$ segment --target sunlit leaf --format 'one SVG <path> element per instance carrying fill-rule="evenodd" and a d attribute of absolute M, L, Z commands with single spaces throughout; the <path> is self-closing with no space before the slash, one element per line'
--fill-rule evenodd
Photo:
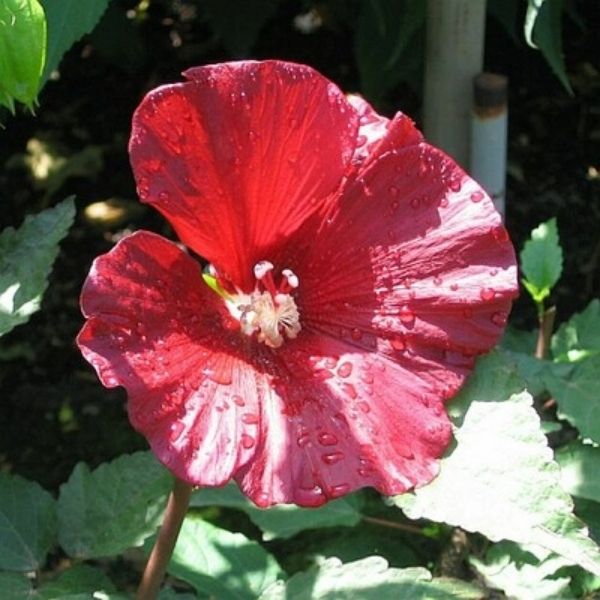
<path fill-rule="evenodd" d="M 55 543 L 57 530 L 56 517 L 56 502 L 51 495 L 36 483 L 17 476 L 0 473 L 0 569 L 19 571 L 32 571 L 40 568 L 44 563 L 48 553 Z M 5 597 L 0 593 L 0 599 Z"/>
<path fill-rule="evenodd" d="M 0 597 L 4 600 L 22 600 L 30 598 L 32 594 L 32 586 L 30 580 L 22 574 L 6 572 L 0 572 Z"/>
<path fill-rule="evenodd" d="M 403 598 L 414 600 L 425 600 L 478 599 L 482 598 L 482 591 L 474 586 L 460 581 L 444 578 L 433 578 L 430 572 L 423 568 L 417 567 L 402 569 L 390 568 L 386 560 L 376 555 L 361 560 L 343 565 L 337 558 L 328 559 L 321 564 L 304 573 L 297 573 L 286 582 L 278 581 L 260 595 L 259 600 L 336 600 L 356 598 L 379 600 L 397 600 Z"/>
<path fill-rule="evenodd" d="M 46 82 L 52 72 L 57 69 L 63 56 L 68 49 L 85 34 L 91 32 L 108 6 L 109 0 L 41 0 L 45 12 L 48 25 L 48 47 L 45 67 L 43 73 L 42 82 Z"/>
<path fill-rule="evenodd" d="M 73 200 L 68 199 L 53 208 L 44 211 L 34 216 L 27 217 L 19 229 L 7 228 L 0 233 L 0 336 L 6 333 L 19 324 L 25 323 L 31 315 L 39 309 L 43 294 L 47 286 L 47 279 L 59 249 L 58 244 L 64 238 L 74 219 L 75 211 Z"/>
<path fill-rule="evenodd" d="M 552 339 L 552 352 L 556 361 L 575 361 L 600 353 L 600 300 L 594 299 L 582 312 L 574 315 L 569 321 L 562 324 Z"/>
<path fill-rule="evenodd" d="M 556 451 L 555 458 L 561 468 L 561 486 L 572 495 L 600 502 L 600 448 L 582 444 L 578 441 L 574 441 Z"/>
<path fill-rule="evenodd" d="M 321 507 L 311 509 L 301 508 L 294 505 L 280 505 L 265 509 L 260 509 L 253 504 L 241 493 L 236 485 L 231 484 L 221 488 L 206 488 L 196 491 L 192 496 L 191 505 L 196 507 L 207 506 L 225 506 L 243 510 L 250 518 L 263 532 L 263 539 L 288 538 L 303 530 L 339 526 L 352 526 L 357 524 L 361 518 L 359 502 L 356 496 L 350 496 L 332 501 Z"/>
<path fill-rule="evenodd" d="M 536 302 L 541 302 L 547 297 L 560 277 L 562 270 L 563 255 L 559 240 L 556 219 L 553 218 L 541 224 L 531 232 L 531 237 L 526 243 L 520 255 L 521 269 L 525 276 L 523 283 Z"/>
<path fill-rule="evenodd" d="M 197 515 L 190 514 L 185 519 L 167 571 L 190 584 L 199 591 L 219 600 L 253 600 L 281 575 L 281 570 L 275 559 L 258 543 L 250 540 L 240 533 L 233 533 L 210 524 L 206 522 Z"/>
<path fill-rule="evenodd" d="M 560 473 L 558 465 L 554 462 L 530 395 L 524 392 L 509 396 L 503 401 L 490 401 L 483 397 L 472 395 L 466 409 L 462 426 L 455 433 L 457 445 L 442 461 L 440 473 L 430 484 L 411 493 L 395 497 L 394 501 L 411 519 L 425 518 L 481 533 L 493 541 L 509 540 L 522 544 L 532 544 L 541 546 L 594 573 L 600 574 L 600 550 L 590 538 L 584 524 L 573 515 L 573 504 L 570 496 L 560 488 Z"/>
<path fill-rule="evenodd" d="M 569 589 L 570 577 L 562 577 L 557 575 L 558 571 L 569 564 L 566 559 L 539 548 L 529 547 L 525 549 L 511 542 L 501 542 L 492 546 L 487 552 L 483 561 L 472 557 L 470 561 L 482 576 L 489 587 L 502 590 L 510 598 L 515 598 L 531 600 L 565 600 L 573 597 Z"/>
<path fill-rule="evenodd" d="M 92 472 L 83 462 L 77 465 L 67 482 L 61 486 L 58 504 L 59 530 L 59 543 L 70 556 L 80 558 L 91 558 L 118 554 L 129 547 L 141 545 L 148 536 L 155 532 L 160 522 L 172 484 L 172 477 L 149 452 L 140 452 L 130 455 L 124 455 L 109 463 L 104 463 Z"/>
<path fill-rule="evenodd" d="M 548 389 L 556 401 L 558 406 L 557 415 L 562 419 L 566 420 L 579 430 L 583 438 L 591 440 L 600 444 L 600 354 L 578 362 L 573 365 L 568 376 L 560 377 L 552 373 L 544 375 Z"/>
<path fill-rule="evenodd" d="M 43 585 L 37 592 L 36 598 L 43 600 L 54 600 L 70 598 L 77 596 L 84 598 L 91 598 L 93 593 L 98 592 L 110 593 L 116 591 L 114 586 L 101 569 L 87 565 L 81 564 L 73 567 L 63 572 L 55 579 Z"/>
<path fill-rule="evenodd" d="M 4 105 L 14 112 L 14 100 L 21 102 L 31 109 L 35 103 L 46 56 L 46 20 L 43 9 L 38 0 L 3 0 L 0 4 L 0 105 Z"/>

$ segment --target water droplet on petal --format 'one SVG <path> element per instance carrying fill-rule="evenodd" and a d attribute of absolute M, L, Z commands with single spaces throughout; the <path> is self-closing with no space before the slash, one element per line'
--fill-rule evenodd
<path fill-rule="evenodd" d="M 452 192 L 459 192 L 462 186 L 462 181 L 458 178 L 456 178 L 449 181 L 449 187 Z"/>
<path fill-rule="evenodd" d="M 338 443 L 338 439 L 331 433 L 324 432 L 319 434 L 317 438 L 320 444 L 324 446 L 332 446 Z"/>
<path fill-rule="evenodd" d="M 321 459 L 325 464 L 330 465 L 334 464 L 344 459 L 345 455 L 341 452 L 334 452 L 323 454 L 321 457 Z"/>
<path fill-rule="evenodd" d="M 439 203 L 440 207 L 445 208 L 448 206 L 449 202 L 447 198 L 446 197 L 442 197 Z"/>
<path fill-rule="evenodd" d="M 345 394 L 351 398 L 352 399 L 356 399 L 358 395 L 358 394 L 355 387 L 352 383 L 343 383 L 342 388 Z"/>
<path fill-rule="evenodd" d="M 480 191 L 475 191 L 470 195 L 470 199 L 474 202 L 477 203 L 481 201 L 484 197 L 484 193 Z"/>
<path fill-rule="evenodd" d="M 499 311 L 491 315 L 491 320 L 493 324 L 499 327 L 503 327 L 506 325 L 508 316 L 506 312 L 502 311 Z"/>
<path fill-rule="evenodd" d="M 342 483 L 333 486 L 328 490 L 331 497 L 336 498 L 340 497 L 348 493 L 350 489 L 350 485 L 346 483 Z"/>
<path fill-rule="evenodd" d="M 237 406 L 241 407 L 245 406 L 245 402 L 243 398 L 242 397 L 238 395 L 234 395 L 232 398 L 232 400 Z"/>
<path fill-rule="evenodd" d="M 357 328 L 353 328 L 351 332 L 351 337 L 353 340 L 358 341 L 362 338 L 363 335 L 361 330 Z"/>
<path fill-rule="evenodd" d="M 490 301 L 494 299 L 495 297 L 495 291 L 491 288 L 482 288 L 480 292 L 480 296 L 483 301 Z"/>
<path fill-rule="evenodd" d="M 301 448 L 303 448 L 307 446 L 310 442 L 310 436 L 308 433 L 304 433 L 297 438 L 297 445 Z"/>
<path fill-rule="evenodd" d="M 368 403 L 364 401 L 360 401 L 357 405 L 360 410 L 364 413 L 366 414 L 370 412 L 372 410 L 371 409 Z"/>
<path fill-rule="evenodd" d="M 348 362 L 343 362 L 340 366 L 337 371 L 338 375 L 343 378 L 345 378 L 349 376 L 352 372 L 353 366 L 352 368 L 352 363 Z"/>
<path fill-rule="evenodd" d="M 327 357 L 324 362 L 324 366 L 329 369 L 331 369 L 336 368 L 338 360 L 332 357 Z"/>
<path fill-rule="evenodd" d="M 257 424 L 258 424 L 259 420 L 259 419 L 258 415 L 249 413 L 246 413 L 242 415 L 241 419 L 244 424 L 252 425 Z"/>
<path fill-rule="evenodd" d="M 395 197 L 397 196 L 399 192 L 398 188 L 394 186 L 391 186 L 388 188 L 389 194 Z"/>
<path fill-rule="evenodd" d="M 184 423 L 180 421 L 176 421 L 170 425 L 169 441 L 174 442 L 180 438 L 185 428 Z"/>
<path fill-rule="evenodd" d="M 498 226 L 492 229 L 492 234 L 497 243 L 505 243 L 509 241 L 509 236 L 507 231 L 502 225 L 498 225 Z"/>
<path fill-rule="evenodd" d="M 415 319 L 415 315 L 413 311 L 406 305 L 405 305 L 400 308 L 399 315 L 400 321 L 406 326 L 410 326 L 414 324 Z"/>
<path fill-rule="evenodd" d="M 440 276 L 436 276 L 433 278 L 433 282 L 435 286 L 440 286 L 443 282 L 443 281 Z"/>
<path fill-rule="evenodd" d="M 242 446 L 244 449 L 248 449 L 252 448 L 255 444 L 255 439 L 251 436 L 246 434 L 242 434 L 241 438 L 241 442 Z"/>
<path fill-rule="evenodd" d="M 406 343 L 403 336 L 398 335 L 398 336 L 393 337 L 390 341 L 391 346 L 396 350 L 401 351 L 405 350 L 406 348 Z"/>
<path fill-rule="evenodd" d="M 414 209 L 418 209 L 420 206 L 420 198 L 418 197 L 413 197 L 410 201 L 410 206 Z"/>

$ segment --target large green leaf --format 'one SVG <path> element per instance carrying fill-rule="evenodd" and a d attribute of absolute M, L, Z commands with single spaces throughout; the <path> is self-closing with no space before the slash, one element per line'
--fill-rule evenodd
<path fill-rule="evenodd" d="M 167 570 L 171 574 L 189 583 L 201 593 L 205 593 L 219 600 L 253 600 L 281 575 L 281 570 L 275 559 L 259 544 L 238 533 L 233 533 L 209 524 L 197 515 L 191 513 L 185 519 Z"/>
<path fill-rule="evenodd" d="M 555 74 L 569 93 L 573 94 L 566 72 L 562 46 L 562 24 L 563 0 L 529 0 L 524 25 L 524 32 L 528 44 L 535 48 L 539 48 Z"/>
<path fill-rule="evenodd" d="M 556 400 L 558 407 L 557 413 L 560 418 L 565 419 L 580 431 L 583 438 L 591 440 L 596 443 L 600 443 L 600 353 L 574 364 L 569 376 L 560 377 L 553 373 L 546 373 L 545 378 L 548 389 Z"/>
<path fill-rule="evenodd" d="M 303 530 L 337 526 L 354 526 L 361 520 L 361 516 L 358 498 L 354 495 L 332 501 L 321 507 L 310 509 L 301 508 L 293 505 L 280 505 L 265 509 L 260 509 L 250 502 L 239 490 L 235 484 L 230 484 L 222 488 L 205 488 L 197 491 L 192 495 L 191 506 L 199 507 L 208 506 L 225 506 L 243 510 L 262 531 L 264 540 L 271 540 L 277 538 L 288 538 Z"/>
<path fill-rule="evenodd" d="M 361 10 L 355 35 L 355 53 L 361 80 L 361 90 L 369 99 L 376 101 L 387 91 L 399 83 L 407 74 L 407 66 L 419 56 L 417 33 L 422 31 L 425 20 L 426 3 L 421 0 L 369 0 L 361 3 Z"/>
<path fill-rule="evenodd" d="M 566 446 L 559 449 L 555 454 L 555 458 L 561 468 L 561 486 L 572 495 L 600 502 L 600 448 L 582 444 L 578 441 L 574 441 Z"/>
<path fill-rule="evenodd" d="M 343 565 L 337 558 L 328 559 L 306 573 L 297 573 L 286 582 L 278 581 L 260 595 L 259 600 L 337 600 L 359 598 L 363 600 L 396 600 L 400 599 L 421 600 L 480 599 L 483 595 L 481 589 L 463 582 L 444 578 L 432 578 L 431 573 L 423 568 L 417 567 L 402 569 L 390 568 L 384 558 L 373 556 L 361 560 Z"/>
<path fill-rule="evenodd" d="M 523 283 L 536 302 L 542 302 L 550 293 L 552 288 L 558 280 L 562 272 L 563 255 L 559 240 L 556 219 L 553 218 L 541 224 L 531 232 L 531 237 L 526 243 L 520 255 L 521 269 L 525 276 Z"/>
<path fill-rule="evenodd" d="M 16 573 L 0 572 L 0 597 L 3 600 L 22 600 L 30 598 L 32 595 L 32 586 L 30 580 L 22 574 Z"/>
<path fill-rule="evenodd" d="M 239 58 L 247 56 L 250 50 L 254 44 L 261 29 L 266 22 L 276 11 L 279 0 L 245 0 L 241 3 L 237 0 L 204 0 L 203 4 L 208 16 L 210 23 L 214 30 L 221 39 L 225 47 L 233 57 Z"/>
<path fill-rule="evenodd" d="M 556 361 L 574 361 L 600 353 L 600 300 L 594 299 L 581 313 L 577 313 L 567 322 L 562 324 L 552 339 L 552 352 Z"/>
<path fill-rule="evenodd" d="M 73 567 L 61 573 L 56 579 L 45 584 L 38 590 L 36 598 L 43 600 L 62 600 L 68 598 L 79 596 L 90 599 L 95 592 L 111 593 L 115 591 L 115 587 L 101 569 L 87 565 L 81 564 Z"/>
<path fill-rule="evenodd" d="M 511 542 L 501 542 L 492 546 L 487 552 L 484 561 L 472 557 L 471 562 L 483 577 L 488 587 L 502 590 L 509 598 L 533 600 L 564 600 L 573 598 L 569 589 L 570 577 L 558 576 L 557 572 L 568 564 L 568 560 L 540 548 L 532 547 L 525 549 Z"/>
<path fill-rule="evenodd" d="M 58 244 L 65 236 L 74 219 L 75 212 L 73 200 L 67 199 L 53 208 L 44 211 L 34 216 L 27 217 L 19 229 L 7 228 L 0 233 L 0 336 L 6 333 L 19 324 L 26 322 L 32 314 L 39 309 L 42 297 L 48 283 L 47 278 L 59 250 Z"/>
<path fill-rule="evenodd" d="M 68 49 L 85 34 L 91 32 L 106 9 L 110 0 L 41 0 L 46 16 L 48 24 L 48 47 L 45 67 L 43 73 L 42 84 L 46 82 L 52 72 L 57 69 L 63 56 Z"/>
<path fill-rule="evenodd" d="M 493 541 L 510 540 L 522 544 L 534 544 L 543 547 L 596 574 L 600 574 L 600 550 L 590 538 L 584 524 L 573 515 L 573 504 L 570 496 L 560 488 L 560 473 L 541 429 L 539 417 L 533 408 L 531 396 L 526 392 L 511 395 L 504 401 L 490 402 L 485 398 L 472 397 L 465 414 L 463 424 L 456 432 L 457 446 L 442 461 L 440 473 L 432 483 L 411 493 L 396 497 L 394 501 L 411 519 L 425 518 L 481 533 Z"/>
<path fill-rule="evenodd" d="M 141 545 L 158 527 L 165 507 L 168 494 L 172 486 L 172 478 L 168 471 L 158 463 L 150 452 L 140 452 L 122 456 L 111 462 L 103 464 L 92 472 L 83 462 L 77 465 L 66 484 L 61 486 L 58 504 L 59 530 L 59 543 L 70 556 L 80 558 L 91 558 L 118 554 L 129 547 Z"/>
<path fill-rule="evenodd" d="M 56 515 L 56 503 L 52 496 L 37 484 L 17 476 L 0 473 L 0 569 L 19 571 L 32 571 L 40 568 L 44 563 L 48 552 L 55 543 L 57 530 Z"/>
<path fill-rule="evenodd" d="M 46 54 L 46 21 L 43 10 L 38 0 L 1 0 L 0 5 L 0 105 L 4 105 L 14 112 L 14 100 L 22 102 L 31 109 L 36 99 Z"/>

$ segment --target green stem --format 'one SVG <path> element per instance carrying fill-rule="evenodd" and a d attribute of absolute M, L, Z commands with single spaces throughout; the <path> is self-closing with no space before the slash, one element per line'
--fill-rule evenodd
<path fill-rule="evenodd" d="M 363 516 L 362 519 L 365 522 L 382 526 L 396 529 L 410 533 L 418 535 L 427 537 L 425 533 L 418 527 L 398 522 L 380 518 L 368 516 Z"/>
<path fill-rule="evenodd" d="M 176 478 L 174 482 L 174 486 L 169 498 L 162 525 L 147 563 L 134 600 L 155 600 L 157 597 L 182 524 L 188 509 L 192 489 L 190 485 Z"/>

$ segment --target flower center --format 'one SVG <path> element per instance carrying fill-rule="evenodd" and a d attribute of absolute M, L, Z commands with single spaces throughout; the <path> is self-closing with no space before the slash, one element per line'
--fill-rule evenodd
<path fill-rule="evenodd" d="M 254 266 L 255 288 L 252 293 L 222 294 L 231 315 L 239 321 L 241 332 L 249 336 L 257 335 L 258 341 L 272 348 L 278 348 L 283 344 L 286 338 L 295 339 L 301 330 L 299 312 L 292 294 L 299 284 L 298 277 L 289 269 L 282 269 L 280 282 L 276 284 L 273 275 L 273 264 L 268 261 L 261 261 Z"/>

